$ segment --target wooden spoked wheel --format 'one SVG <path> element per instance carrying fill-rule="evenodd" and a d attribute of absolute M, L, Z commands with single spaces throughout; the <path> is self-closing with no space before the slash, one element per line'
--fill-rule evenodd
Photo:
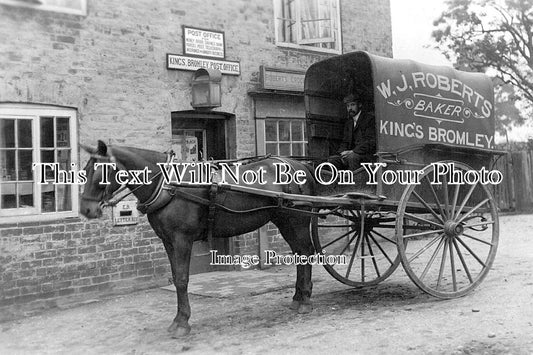
<path fill-rule="evenodd" d="M 405 271 L 414 283 L 427 293 L 440 298 L 453 298 L 465 295 L 478 286 L 487 274 L 494 260 L 498 244 L 499 226 L 497 208 L 488 186 L 480 183 L 470 184 L 454 184 L 450 174 L 445 175 L 438 181 L 434 178 L 434 165 L 430 165 L 423 170 L 420 184 L 408 186 L 404 191 L 398 209 L 398 217 L 396 225 L 398 251 Z M 464 173 L 472 169 L 461 163 L 454 163 L 455 170 Z M 407 223 L 416 226 L 415 229 L 405 229 Z M 431 182 L 441 182 L 432 185 Z"/>
<path fill-rule="evenodd" d="M 325 269 L 336 279 L 345 284 L 356 287 L 376 284 L 384 280 L 391 275 L 400 263 L 395 238 L 395 224 L 396 218 L 395 213 L 357 210 L 347 208 L 333 211 L 325 217 L 313 217 L 312 222 L 312 238 L 317 253 L 322 253 L 327 256 L 343 256 L 345 263 L 324 265 Z"/>

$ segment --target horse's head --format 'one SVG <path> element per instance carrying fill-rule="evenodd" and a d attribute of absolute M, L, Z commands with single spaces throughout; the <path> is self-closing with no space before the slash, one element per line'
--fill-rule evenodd
<path fill-rule="evenodd" d="M 85 184 L 80 203 L 80 211 L 86 218 L 97 218 L 102 216 L 102 209 L 105 204 L 112 196 L 112 194 L 121 186 L 115 180 L 113 175 L 115 170 L 110 168 L 108 169 L 106 179 L 103 179 L 104 169 L 102 166 L 95 168 L 95 164 L 100 163 L 107 163 L 114 162 L 113 156 L 108 153 L 108 148 L 104 142 L 98 141 L 97 149 L 81 145 L 83 149 L 90 153 L 90 158 L 85 168 L 87 180 Z M 109 181 L 109 185 L 101 182 L 106 180 Z"/>

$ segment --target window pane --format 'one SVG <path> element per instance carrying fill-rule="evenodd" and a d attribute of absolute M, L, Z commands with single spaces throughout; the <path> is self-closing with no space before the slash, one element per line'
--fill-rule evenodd
<path fill-rule="evenodd" d="M 48 185 L 41 185 L 41 206 L 42 212 L 55 212 L 55 196 L 54 185 L 50 184 L 46 184 Z M 58 186 L 60 185 L 55 185 Z"/>
<path fill-rule="evenodd" d="M 15 208 L 17 207 L 16 198 L 16 184 L 14 183 L 7 183 L 1 184 L 0 189 L 1 196 L 0 199 L 0 208 L 5 209 L 11 208 Z"/>
<path fill-rule="evenodd" d="M 15 150 L 2 150 L 0 153 L 0 180 L 5 181 L 12 181 L 16 180 L 16 175 L 15 154 Z"/>
<path fill-rule="evenodd" d="M 32 180 L 33 178 L 32 163 L 32 151 L 30 150 L 20 150 L 18 151 L 19 161 L 19 170 L 17 180 Z"/>
<path fill-rule="evenodd" d="M 53 121 L 53 117 L 41 117 L 40 127 L 41 133 L 41 147 L 53 147 L 54 145 L 54 136 Z"/>
<path fill-rule="evenodd" d="M 265 122 L 265 140 L 268 141 L 277 141 L 277 121 L 272 120 L 268 120 L 266 121 Z"/>
<path fill-rule="evenodd" d="M 295 16 L 296 12 L 296 1 L 288 0 L 281 0 L 278 8 L 280 13 L 278 15 L 279 22 L 278 35 L 282 42 L 296 43 L 297 37 L 297 25 Z"/>
<path fill-rule="evenodd" d="M 0 148 L 6 148 L 11 147 L 11 148 L 15 147 L 15 120 L 11 119 L 0 119 Z"/>
<path fill-rule="evenodd" d="M 278 155 L 277 148 L 277 144 L 275 143 L 266 143 L 266 154 L 277 155 Z"/>
<path fill-rule="evenodd" d="M 55 159 L 54 150 L 42 150 L 41 153 L 41 162 L 44 163 L 51 163 L 55 162 Z"/>
<path fill-rule="evenodd" d="M 290 150 L 291 144 L 287 143 L 280 143 L 279 146 L 280 153 L 278 154 L 281 156 L 290 156 L 291 154 Z"/>
<path fill-rule="evenodd" d="M 303 144 L 301 143 L 293 143 L 292 146 L 292 155 L 298 156 L 302 156 L 303 154 Z"/>
<path fill-rule="evenodd" d="M 303 139 L 302 128 L 302 122 L 300 121 L 293 121 L 291 122 L 292 134 L 292 141 L 300 141 Z"/>
<path fill-rule="evenodd" d="M 290 123 L 287 121 L 279 121 L 279 141 L 289 141 L 290 139 Z"/>
<path fill-rule="evenodd" d="M 72 210 L 71 195 L 71 185 L 61 184 L 57 185 L 56 186 L 57 194 L 58 198 L 57 205 L 57 211 L 68 211 Z"/>
<path fill-rule="evenodd" d="M 56 126 L 57 124 L 56 130 L 57 138 L 56 136 L 57 147 L 69 147 L 70 145 L 70 137 L 69 122 L 69 118 L 67 117 L 57 117 L 56 120 Z"/>
<path fill-rule="evenodd" d="M 66 170 L 64 171 L 70 170 L 70 150 L 64 149 L 62 150 L 58 150 L 58 158 L 59 168 L 62 170 Z"/>
<path fill-rule="evenodd" d="M 31 182 L 26 182 L 22 183 L 17 183 L 18 187 L 19 201 L 19 207 L 23 208 L 28 207 L 32 207 L 34 206 L 33 197 L 33 183 Z"/>
<path fill-rule="evenodd" d="M 55 158 L 54 151 L 52 150 L 42 150 L 41 153 L 41 162 L 44 163 L 53 163 L 55 162 Z M 46 179 L 54 179 L 54 175 L 53 170 L 47 167 L 46 170 Z"/>
<path fill-rule="evenodd" d="M 302 39 L 318 39 L 325 38 L 329 41 L 333 40 L 331 31 L 332 29 L 331 17 L 329 0 L 324 1 L 311 1 L 303 2 L 303 11 L 301 11 L 302 33 Z"/>
<path fill-rule="evenodd" d="M 32 124 L 31 120 L 18 120 L 18 147 L 25 148 L 31 148 L 32 146 Z"/>

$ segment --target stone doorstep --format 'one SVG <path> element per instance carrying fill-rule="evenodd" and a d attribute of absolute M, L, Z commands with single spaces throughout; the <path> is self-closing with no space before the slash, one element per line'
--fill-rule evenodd
<path fill-rule="evenodd" d="M 188 291 L 191 294 L 210 297 L 221 298 L 234 298 L 246 296 L 252 296 L 294 287 L 296 279 L 295 273 L 278 273 L 256 270 L 248 271 L 218 271 L 192 275 L 190 277 Z M 175 285 L 160 287 L 165 290 L 175 292 Z M 320 282 L 313 277 L 313 283 Z"/>

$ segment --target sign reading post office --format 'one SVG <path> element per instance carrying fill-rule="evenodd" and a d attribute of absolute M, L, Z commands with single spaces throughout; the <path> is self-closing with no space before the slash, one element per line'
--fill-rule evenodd
<path fill-rule="evenodd" d="M 225 45 L 224 32 L 200 29 L 192 27 L 183 26 L 183 34 L 184 54 L 188 55 L 225 59 Z"/>
<path fill-rule="evenodd" d="M 201 68 L 208 69 L 215 69 L 220 70 L 222 74 L 231 75 L 240 75 L 240 63 L 236 61 L 215 60 L 206 58 L 187 56 L 176 54 L 167 54 L 167 69 L 179 70 L 194 71 Z"/>
<path fill-rule="evenodd" d="M 167 54 L 167 69 L 193 71 L 201 68 L 208 69 L 216 69 L 227 75 L 240 75 L 240 62 L 225 60 L 225 41 L 224 32 L 195 28 L 194 27 L 182 26 L 183 30 L 183 55 L 177 54 Z"/>

